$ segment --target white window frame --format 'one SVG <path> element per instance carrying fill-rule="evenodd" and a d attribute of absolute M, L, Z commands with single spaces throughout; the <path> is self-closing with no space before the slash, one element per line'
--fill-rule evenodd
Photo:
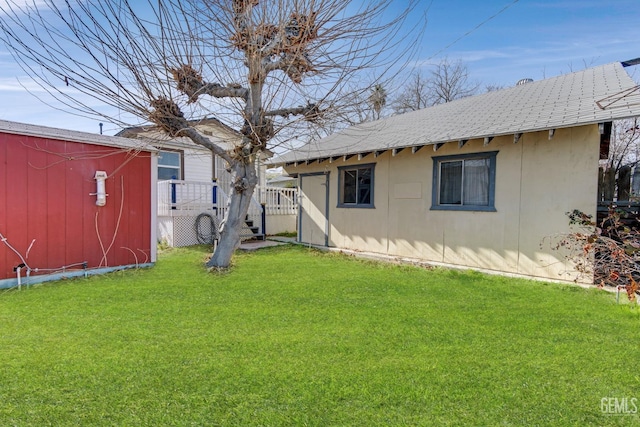
<path fill-rule="evenodd" d="M 170 180 L 172 178 L 160 178 L 160 173 L 159 173 L 161 169 L 174 170 L 177 172 L 175 175 L 177 180 L 182 180 L 184 175 L 183 176 L 184 155 L 182 151 L 178 150 L 173 150 L 160 148 L 158 156 L 158 181 Z M 161 157 L 163 153 L 177 154 L 179 159 L 179 166 L 169 165 L 165 165 L 161 164 Z"/>

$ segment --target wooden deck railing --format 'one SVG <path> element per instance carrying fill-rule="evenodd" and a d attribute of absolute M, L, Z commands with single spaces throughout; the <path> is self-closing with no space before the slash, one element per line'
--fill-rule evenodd
<path fill-rule="evenodd" d="M 177 180 L 158 181 L 158 216 L 196 216 L 203 212 L 214 211 L 217 207 L 215 182 L 201 182 Z"/>
<path fill-rule="evenodd" d="M 214 182 L 204 182 L 177 180 L 158 181 L 158 216 L 196 216 L 204 212 L 215 212 L 217 217 L 221 219 L 225 216 L 228 199 L 227 193 Z M 267 187 L 269 188 L 256 188 L 255 195 L 262 194 L 264 198 L 266 215 L 297 215 L 297 189 Z M 260 203 L 256 202 L 251 205 L 249 215 L 255 218 L 258 223 L 258 211 L 261 207 Z"/>
<path fill-rule="evenodd" d="M 298 193 L 296 188 L 282 188 L 269 187 L 264 188 L 265 206 L 267 215 L 297 215 L 298 207 Z"/>

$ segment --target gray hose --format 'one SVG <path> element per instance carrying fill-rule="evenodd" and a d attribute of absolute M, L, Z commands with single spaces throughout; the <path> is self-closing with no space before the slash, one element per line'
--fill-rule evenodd
<path fill-rule="evenodd" d="M 201 213 L 196 217 L 195 224 L 195 230 L 198 243 L 211 245 L 220 238 L 219 225 L 218 219 L 212 215 L 207 213 Z"/>

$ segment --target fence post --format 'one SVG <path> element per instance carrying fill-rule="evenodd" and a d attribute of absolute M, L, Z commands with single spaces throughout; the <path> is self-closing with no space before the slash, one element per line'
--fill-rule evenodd
<path fill-rule="evenodd" d="M 604 189 L 605 185 L 604 176 L 604 171 L 603 167 L 599 167 L 598 172 L 598 197 L 597 202 L 601 202 L 607 199 L 604 198 Z"/>
<path fill-rule="evenodd" d="M 266 229 L 266 203 L 262 202 L 264 203 L 261 203 L 261 219 L 262 233 L 263 235 L 262 240 L 266 240 L 266 234 L 267 236 Z"/>
<path fill-rule="evenodd" d="M 615 194 L 615 178 L 616 172 L 614 168 L 609 168 L 604 171 L 604 187 L 603 192 L 605 201 L 613 201 Z"/>
<path fill-rule="evenodd" d="M 213 209 L 217 216 L 218 211 L 217 202 L 217 179 L 213 177 L 212 181 L 213 185 L 212 186 L 212 197 Z"/>
<path fill-rule="evenodd" d="M 176 205 L 177 200 L 176 193 L 176 184 L 173 182 L 171 182 L 171 209 L 175 210 L 177 208 Z M 174 177 L 172 177 L 172 180 L 176 178 Z"/>
<path fill-rule="evenodd" d="M 619 169 L 618 176 L 617 184 L 618 190 L 617 188 L 618 193 L 617 198 L 618 201 L 628 201 L 629 199 L 631 184 L 631 166 L 624 166 Z"/>

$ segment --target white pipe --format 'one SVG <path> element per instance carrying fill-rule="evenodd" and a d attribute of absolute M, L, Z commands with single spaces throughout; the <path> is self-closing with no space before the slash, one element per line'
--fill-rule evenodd
<path fill-rule="evenodd" d="M 20 273 L 21 271 L 21 267 L 18 266 L 16 269 L 17 278 L 18 284 L 18 289 L 21 290 L 21 277 Z"/>
<path fill-rule="evenodd" d="M 619 304 L 620 288 L 625 288 L 626 290 L 626 285 L 617 285 L 616 288 L 616 303 Z"/>
<path fill-rule="evenodd" d="M 105 181 L 107 178 L 107 173 L 104 171 L 96 171 L 94 178 L 96 181 L 97 189 L 97 193 L 93 193 L 89 194 L 97 196 L 96 203 L 97 206 L 106 206 L 106 188 Z"/>

